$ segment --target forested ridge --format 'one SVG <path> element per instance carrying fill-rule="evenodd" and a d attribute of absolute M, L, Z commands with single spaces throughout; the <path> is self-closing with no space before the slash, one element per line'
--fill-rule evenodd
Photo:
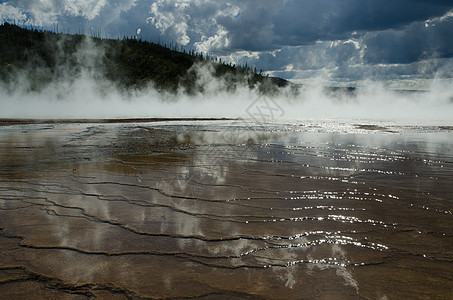
<path fill-rule="evenodd" d="M 187 50 L 177 51 L 177 45 L 172 49 L 161 45 L 132 38 L 116 39 L 105 39 L 80 35 L 75 35 L 28 29 L 6 23 L 0 26 L 0 79 L 10 90 L 14 88 L 18 77 L 27 79 L 27 89 L 38 92 L 51 83 L 60 80 L 74 81 L 82 72 L 86 72 L 96 80 L 114 83 L 118 88 L 126 91 L 139 89 L 151 85 L 159 91 L 176 92 L 182 89 L 186 93 L 192 94 L 203 92 L 204 87 L 199 78 L 199 67 L 210 70 L 213 80 L 222 79 L 224 89 L 233 91 L 240 85 L 245 85 L 252 89 L 257 89 L 263 93 L 276 93 L 279 87 L 288 86 L 289 82 L 283 79 L 265 76 L 248 66 L 239 66 L 224 63 L 205 54 Z"/>

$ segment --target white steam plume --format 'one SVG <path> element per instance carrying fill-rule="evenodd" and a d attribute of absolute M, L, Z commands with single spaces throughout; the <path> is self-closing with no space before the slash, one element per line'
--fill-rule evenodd
<path fill-rule="evenodd" d="M 436 78 L 428 91 L 404 93 L 386 90 L 382 85 L 370 81 L 351 95 L 346 91 L 326 92 L 320 84 L 301 88 L 298 95 L 292 94 L 289 89 L 273 97 L 260 94 L 257 89 L 250 90 L 245 84 L 236 88 L 235 92 L 226 92 L 227 83 L 213 76 L 210 67 L 198 65 L 194 67 L 199 79 L 197 84 L 202 85 L 204 90 L 203 94 L 188 96 L 182 89 L 176 94 L 159 93 L 150 85 L 134 93 L 120 92 L 112 83 L 100 78 L 89 66 L 89 58 L 98 59 L 102 56 L 102 49 L 95 49 L 89 38 L 76 54 L 78 59 L 88 62 L 77 78 L 64 78 L 53 82 L 38 92 L 31 92 L 27 90 L 28 83 L 26 74 L 16 78 L 13 91 L 0 82 L 0 118 L 22 118 L 59 119 L 72 118 L 76 119 L 109 118 L 194 118 L 198 117 L 221 118 L 249 118 L 248 108 L 261 99 L 270 99 L 279 105 L 283 111 L 282 119 L 364 119 L 408 121 L 435 120 L 453 123 L 453 85 Z"/>

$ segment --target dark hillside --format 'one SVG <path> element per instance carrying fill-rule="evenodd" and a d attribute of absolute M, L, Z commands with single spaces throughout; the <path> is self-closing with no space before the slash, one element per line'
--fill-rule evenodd
<path fill-rule="evenodd" d="M 21 75 L 28 80 L 28 90 L 39 91 L 53 81 L 64 79 L 70 81 L 78 77 L 83 71 L 89 73 L 94 79 L 110 81 L 125 91 L 139 89 L 151 83 L 160 91 L 176 92 L 181 87 L 187 92 L 192 94 L 203 91 L 203 85 L 198 84 L 198 73 L 193 69 L 194 64 L 208 66 L 215 78 L 222 78 L 226 83 L 225 89 L 233 90 L 239 85 L 247 85 L 251 88 L 259 88 L 260 92 L 269 93 L 276 93 L 279 87 L 287 86 L 289 82 L 283 79 L 263 76 L 250 68 L 219 63 L 198 53 L 179 52 L 156 44 L 129 38 L 119 40 L 91 38 L 81 35 L 72 35 L 26 29 L 6 23 L 0 26 L 0 80 L 7 83 L 8 87 L 12 89 L 17 78 Z"/>

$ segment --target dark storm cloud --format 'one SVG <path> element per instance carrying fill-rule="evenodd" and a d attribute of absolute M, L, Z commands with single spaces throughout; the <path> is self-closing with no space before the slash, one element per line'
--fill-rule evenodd
<path fill-rule="evenodd" d="M 420 22 L 414 23 L 401 30 L 389 30 L 368 34 L 366 38 L 367 51 L 365 57 L 366 62 L 371 63 L 409 63 L 424 59 L 435 58 L 444 58 L 453 57 L 453 22 L 453 17 L 449 17 L 442 20 L 439 19 L 433 22 Z"/>
<path fill-rule="evenodd" d="M 257 51 L 279 49 L 285 46 L 294 46 L 312 44 L 317 41 L 339 40 L 348 38 L 355 34 L 401 28 L 416 22 L 420 22 L 443 15 L 453 8 L 451 1 L 429 0 L 317 0 L 257 0 L 241 1 L 237 0 L 225 1 L 203 0 L 130 0 L 126 1 L 110 0 L 86 0 L 75 3 L 68 0 L 57 1 L 53 0 L 24 1 L 10 0 L 0 4 L 0 18 L 7 20 L 14 18 L 26 24 L 45 25 L 60 23 L 72 28 L 89 26 L 100 27 L 112 35 L 133 33 L 139 25 L 148 29 L 149 38 L 155 37 L 158 32 L 164 37 L 186 44 L 202 43 L 211 38 L 207 46 L 215 44 L 214 48 L 220 48 L 215 39 L 219 41 L 223 38 L 223 49 Z"/>
<path fill-rule="evenodd" d="M 308 0 L 300 1 L 274 1 L 270 2 L 264 1 L 247 1 L 241 12 L 241 17 L 237 20 L 228 19 L 219 21 L 229 31 L 233 47 L 248 50 L 261 50 L 291 45 L 310 44 L 319 40 L 335 40 L 348 38 L 354 32 L 362 33 L 364 32 L 399 28 L 417 21 L 423 21 L 436 16 L 441 16 L 453 7 L 452 1 L 441 1 L 373 0 L 324 0 L 312 1 Z"/>

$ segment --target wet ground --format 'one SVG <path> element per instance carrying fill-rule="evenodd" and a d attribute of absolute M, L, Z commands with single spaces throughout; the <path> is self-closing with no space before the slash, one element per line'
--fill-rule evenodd
<path fill-rule="evenodd" d="M 261 125 L 239 121 L 168 121 L 163 122 L 75 124 L 3 124 L 0 128 L 0 299 L 81 299 L 94 296 L 101 299 L 152 298 L 252 299 L 257 298 L 290 299 L 452 299 L 453 292 L 453 127 L 442 125 L 412 126 L 381 122 L 327 121 L 285 122 Z"/>

